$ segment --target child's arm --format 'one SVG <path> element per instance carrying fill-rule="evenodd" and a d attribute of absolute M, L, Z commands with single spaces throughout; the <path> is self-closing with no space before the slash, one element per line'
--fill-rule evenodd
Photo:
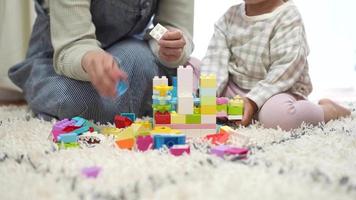
<path fill-rule="evenodd" d="M 202 62 L 203 62 L 201 69 L 201 73 L 205 73 L 207 74 L 211 73 L 216 74 L 217 80 L 217 95 L 220 96 L 224 89 L 228 81 L 229 75 L 228 68 L 231 55 L 229 48 L 227 35 L 228 31 L 228 27 L 229 19 L 232 14 L 232 8 L 228 12 L 215 23 L 214 33 L 211 39 L 206 53 L 204 58 Z"/>
<path fill-rule="evenodd" d="M 149 42 L 150 47 L 156 56 L 160 61 L 163 65 L 170 67 L 175 68 L 186 63 L 190 56 L 193 50 L 194 46 L 192 37 L 193 37 L 194 8 L 194 0 L 160 0 L 159 3 L 157 12 L 154 20 L 154 24 L 159 23 L 168 29 L 170 31 L 161 39 L 160 43 L 158 43 L 152 39 Z"/>
<path fill-rule="evenodd" d="M 309 78 L 309 76 L 304 76 L 308 69 L 307 56 L 309 51 L 306 39 L 304 27 L 300 16 L 294 12 L 291 12 L 282 18 L 280 23 L 276 26 L 274 34 L 270 41 L 270 62 L 271 64 L 269 68 L 268 73 L 265 78 L 257 83 L 257 84 L 246 96 L 255 103 L 259 109 L 273 95 L 287 91 L 293 87 L 301 78 L 305 77 Z M 305 88 L 305 90 L 311 90 L 311 88 Z"/>

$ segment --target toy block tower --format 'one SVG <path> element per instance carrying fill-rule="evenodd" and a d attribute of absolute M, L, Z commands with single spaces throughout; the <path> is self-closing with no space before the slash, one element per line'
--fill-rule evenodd
<path fill-rule="evenodd" d="M 194 103 L 193 92 L 193 70 L 191 66 L 183 67 L 184 66 L 179 66 L 177 70 L 177 74 L 178 78 L 177 83 L 178 87 L 177 89 L 178 109 L 178 114 L 193 114 Z"/>
<path fill-rule="evenodd" d="M 201 116 L 201 123 L 204 124 L 216 124 L 216 112 L 217 114 L 216 105 L 216 96 L 217 86 L 216 77 L 213 73 L 208 75 L 201 75 L 200 80 L 200 94 L 201 110 L 200 108 Z"/>
<path fill-rule="evenodd" d="M 153 97 L 152 95 L 153 102 L 154 118 L 155 124 L 170 124 L 171 122 L 170 116 L 171 106 L 171 98 L 172 98 L 169 92 L 173 89 L 172 86 L 168 86 L 168 79 L 165 77 L 160 78 L 156 77 L 154 77 L 153 82 Z"/>

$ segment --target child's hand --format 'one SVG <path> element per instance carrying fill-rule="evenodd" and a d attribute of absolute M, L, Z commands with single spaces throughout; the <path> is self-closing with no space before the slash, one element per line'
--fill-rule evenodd
<path fill-rule="evenodd" d="M 181 56 L 183 52 L 183 49 L 186 43 L 186 42 L 181 31 L 177 30 L 170 30 L 165 33 L 158 43 L 160 47 L 159 50 L 159 55 L 161 59 L 166 61 L 168 62 L 172 62 L 178 60 Z"/>
<path fill-rule="evenodd" d="M 116 86 L 118 81 L 122 80 L 127 79 L 126 73 L 120 70 L 116 62 L 112 56 L 104 51 L 89 51 L 83 56 L 82 61 L 82 66 L 84 70 L 88 73 L 91 83 L 101 96 L 114 97 L 117 95 Z"/>
<path fill-rule="evenodd" d="M 243 97 L 244 105 L 244 112 L 243 117 L 241 123 L 243 126 L 247 126 L 251 124 L 254 115 L 257 111 L 257 106 L 255 102 L 246 97 Z"/>

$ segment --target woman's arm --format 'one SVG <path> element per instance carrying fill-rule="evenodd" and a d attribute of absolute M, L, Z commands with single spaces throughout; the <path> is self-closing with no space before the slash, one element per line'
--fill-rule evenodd
<path fill-rule="evenodd" d="M 71 78 L 79 80 L 88 81 L 89 77 L 82 67 L 82 59 L 85 54 L 90 51 L 103 51 L 100 47 L 100 43 L 96 40 L 95 27 L 91 20 L 90 5 L 91 0 L 49 0 L 51 38 L 54 51 L 54 55 L 53 62 L 55 70 L 58 74 L 64 75 Z"/>
<path fill-rule="evenodd" d="M 169 41 L 165 42 L 160 45 L 155 41 L 152 38 L 149 43 L 151 48 L 155 54 L 160 60 L 160 62 L 169 67 L 173 67 L 174 68 L 185 63 L 188 60 L 194 48 L 192 36 L 193 37 L 194 11 L 194 0 L 160 0 L 159 2 L 158 11 L 154 20 L 154 24 L 159 23 L 161 24 L 170 30 L 177 30 L 182 34 L 176 33 L 172 33 L 172 35 L 168 35 L 167 40 L 174 41 L 175 38 L 177 38 L 176 43 L 169 43 Z M 172 59 L 166 58 L 169 56 L 162 56 L 162 52 L 164 55 L 166 49 L 162 49 L 164 48 L 171 48 L 174 44 L 177 47 L 183 47 L 179 57 Z M 183 40 L 178 41 L 181 36 Z M 160 46 L 164 47 L 160 50 Z M 162 38 L 165 39 L 165 37 Z"/>

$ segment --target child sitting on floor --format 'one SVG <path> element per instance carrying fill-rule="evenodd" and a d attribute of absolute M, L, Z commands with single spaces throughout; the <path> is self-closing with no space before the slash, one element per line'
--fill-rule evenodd
<path fill-rule="evenodd" d="M 288 130 L 299 127 L 303 122 L 315 124 L 350 115 L 349 110 L 328 99 L 319 100 L 319 105 L 314 104 L 306 99 L 312 90 L 312 86 L 308 71 L 308 65 L 307 56 L 309 51 L 302 19 L 294 3 L 290 0 L 244 0 L 244 3 L 231 7 L 218 21 L 215 25 L 215 31 L 209 46 L 201 69 L 203 73 L 213 73 L 217 75 L 218 91 L 219 96 L 233 97 L 239 95 L 244 97 L 244 115 L 241 123 L 246 126 L 251 124 L 253 118 L 258 119 L 266 128 L 274 128 L 278 126 L 284 130 Z"/>

